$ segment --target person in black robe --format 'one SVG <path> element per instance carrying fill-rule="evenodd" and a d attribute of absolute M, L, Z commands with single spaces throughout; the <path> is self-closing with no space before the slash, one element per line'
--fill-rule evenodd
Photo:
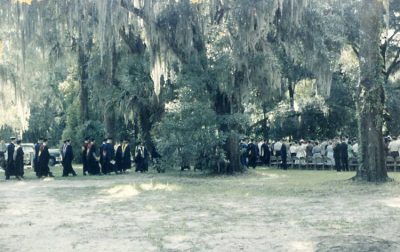
<path fill-rule="evenodd" d="M 91 139 L 91 141 L 89 145 L 88 146 L 87 159 L 88 171 L 90 175 L 100 175 L 100 168 L 96 152 L 97 148 L 96 149 L 96 144 L 95 139 Z"/>
<path fill-rule="evenodd" d="M 282 144 L 281 152 L 282 166 L 282 168 L 283 170 L 287 170 L 287 146 L 284 141 Z"/>
<path fill-rule="evenodd" d="M 40 148 L 43 142 L 43 139 L 41 138 L 40 137 L 38 141 L 34 146 L 34 154 L 33 165 L 34 171 L 36 174 L 37 177 L 39 173 L 39 167 L 38 163 L 39 159 L 39 154 Z"/>
<path fill-rule="evenodd" d="M 39 168 L 38 177 L 40 178 L 49 176 L 50 177 L 54 177 L 50 171 L 49 166 L 50 155 L 49 152 L 47 145 L 47 139 L 43 139 L 43 143 L 40 148 L 38 159 L 38 164 Z"/>
<path fill-rule="evenodd" d="M 15 142 L 16 137 L 11 137 L 10 139 L 11 141 L 9 145 L 7 147 L 7 164 L 5 173 L 6 179 L 7 180 L 11 179 L 10 178 L 10 176 L 16 176 L 16 171 L 14 161 Z"/>
<path fill-rule="evenodd" d="M 348 160 L 348 146 L 346 140 L 347 139 L 342 139 L 342 143 L 340 145 L 340 155 L 341 167 L 343 171 L 349 171 Z"/>
<path fill-rule="evenodd" d="M 123 141 L 122 150 L 122 169 L 125 174 L 126 170 L 131 169 L 131 150 L 129 142 L 126 140 Z"/>
<path fill-rule="evenodd" d="M 336 141 L 334 146 L 333 149 L 334 155 L 333 153 L 335 163 L 335 167 L 338 173 L 339 172 L 340 172 L 342 167 L 341 162 L 341 156 L 340 158 L 341 152 L 341 146 L 340 142 Z"/>
<path fill-rule="evenodd" d="M 106 146 L 105 144 L 103 152 L 104 164 L 104 170 L 102 171 L 104 174 L 108 174 L 114 171 L 115 172 L 116 172 L 114 168 L 114 158 L 115 154 L 114 147 L 112 142 L 112 138 L 108 138 L 107 141 Z"/>
<path fill-rule="evenodd" d="M 73 151 L 73 149 L 71 145 L 71 141 L 69 139 L 65 141 L 65 144 L 63 148 L 63 162 L 62 160 L 63 168 L 63 175 L 61 176 L 66 177 L 70 175 L 68 174 L 72 174 L 73 176 L 77 176 L 77 175 L 72 166 L 72 162 L 74 158 Z"/>
<path fill-rule="evenodd" d="M 268 142 L 268 140 L 264 140 L 264 142 L 261 146 L 263 156 L 262 154 L 262 157 L 263 163 L 268 166 L 270 165 L 270 161 L 271 153 L 270 148 Z"/>
<path fill-rule="evenodd" d="M 254 170 L 256 168 L 256 164 L 258 155 L 258 148 L 256 144 L 253 143 L 255 142 L 251 139 L 248 145 L 248 152 L 249 162 L 249 166 L 253 167 Z"/>
<path fill-rule="evenodd" d="M 88 172 L 88 169 L 87 154 L 89 142 L 89 138 L 85 138 L 82 148 L 81 156 L 82 160 L 83 168 L 83 175 L 86 176 Z"/>
<path fill-rule="evenodd" d="M 136 149 L 135 159 L 136 167 L 136 172 L 147 172 L 148 170 L 149 158 L 149 154 L 146 147 L 141 143 L 140 142 Z"/>
<path fill-rule="evenodd" d="M 246 142 L 246 139 L 242 139 L 239 144 L 240 152 L 240 162 L 242 166 L 247 168 L 248 166 L 248 146 Z"/>
<path fill-rule="evenodd" d="M 17 179 L 19 179 L 23 178 L 24 174 L 24 153 L 23 149 L 21 145 L 21 140 L 17 140 L 16 145 L 15 151 L 13 156 L 15 169 L 15 175 Z"/>
<path fill-rule="evenodd" d="M 121 174 L 122 174 L 123 166 L 122 162 L 123 160 L 123 155 L 122 148 L 121 144 L 117 143 L 115 146 L 115 169 L 116 173 Z"/>
<path fill-rule="evenodd" d="M 103 152 L 105 149 L 107 139 L 103 139 L 102 143 L 99 149 L 99 163 L 101 167 L 102 173 L 104 170 L 105 166 L 104 161 L 104 157 Z"/>
<path fill-rule="evenodd" d="M 139 141 L 139 145 L 136 148 L 135 153 L 135 157 L 134 161 L 136 166 L 135 172 L 142 172 L 143 170 L 142 163 L 143 165 L 143 151 L 141 147 L 141 143 Z"/>

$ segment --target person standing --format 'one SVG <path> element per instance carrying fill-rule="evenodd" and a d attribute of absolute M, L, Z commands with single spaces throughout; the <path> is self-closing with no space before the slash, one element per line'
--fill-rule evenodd
<path fill-rule="evenodd" d="M 112 138 L 108 138 L 107 141 L 106 145 L 104 147 L 103 154 L 104 164 L 104 168 L 103 172 L 104 174 L 108 174 L 114 171 L 115 172 L 114 166 L 113 162 L 115 154 L 113 143 L 112 140 L 113 142 Z"/>
<path fill-rule="evenodd" d="M 342 168 L 341 159 L 341 143 L 337 140 L 336 140 L 333 147 L 333 152 L 335 165 L 337 172 L 340 172 Z"/>
<path fill-rule="evenodd" d="M 248 147 L 245 139 L 242 139 L 239 145 L 240 151 L 240 161 L 241 165 L 247 168 L 248 164 L 247 159 L 248 158 L 247 155 L 247 151 Z"/>
<path fill-rule="evenodd" d="M 123 142 L 122 149 L 122 169 L 125 174 L 126 170 L 131 169 L 131 150 L 130 145 L 127 139 L 126 138 Z"/>
<path fill-rule="evenodd" d="M 334 166 L 335 165 L 334 152 L 334 148 L 331 141 L 329 141 L 327 146 L 326 149 L 327 164 L 331 166 Z"/>
<path fill-rule="evenodd" d="M 85 138 L 82 148 L 81 156 L 82 160 L 83 168 L 83 175 L 86 176 L 88 172 L 88 168 L 87 155 L 89 143 L 89 138 Z"/>
<path fill-rule="evenodd" d="M 24 153 L 23 149 L 21 145 L 21 140 L 17 140 L 16 143 L 15 151 L 14 152 L 13 157 L 15 169 L 15 175 L 18 180 L 20 180 L 24 175 Z"/>
<path fill-rule="evenodd" d="M 116 174 L 122 174 L 122 160 L 123 156 L 122 147 L 121 143 L 123 142 L 121 139 L 121 142 L 116 144 L 114 148 L 115 154 L 115 170 Z"/>
<path fill-rule="evenodd" d="M 298 145 L 297 141 L 293 141 L 295 142 L 291 144 L 289 148 L 290 155 L 292 158 L 297 156 L 297 151 Z"/>
<path fill-rule="evenodd" d="M 348 147 L 347 140 L 344 138 L 343 137 L 340 149 L 340 155 L 342 170 L 345 171 L 349 171 L 348 160 Z"/>
<path fill-rule="evenodd" d="M 258 147 L 254 142 L 252 138 L 248 144 L 248 148 L 249 166 L 251 166 L 254 170 L 256 167 L 258 152 Z"/>
<path fill-rule="evenodd" d="M 71 145 L 71 142 L 68 138 L 65 142 L 63 149 L 63 161 L 62 159 L 63 165 L 63 175 L 61 176 L 66 177 L 70 175 L 68 174 L 72 174 L 73 176 L 77 176 L 77 175 L 72 166 L 72 162 L 74 158 L 73 151 L 73 149 Z"/>
<path fill-rule="evenodd" d="M 99 155 L 99 162 L 101 167 L 102 173 L 105 169 L 104 157 L 103 152 L 104 152 L 107 140 L 108 139 L 103 139 L 102 144 L 100 147 L 99 152 L 100 150 Z"/>
<path fill-rule="evenodd" d="M 283 140 L 282 142 L 281 151 L 282 167 L 283 170 L 287 170 L 287 146 L 285 142 Z"/>
<path fill-rule="evenodd" d="M 91 141 L 88 146 L 87 154 L 86 159 L 87 157 L 87 165 L 88 173 L 91 175 L 100 175 L 100 167 L 98 162 L 98 158 L 96 152 L 96 143 L 94 138 L 92 138 Z"/>
<path fill-rule="evenodd" d="M 49 152 L 47 145 L 48 140 L 47 139 L 43 139 L 43 142 L 40 148 L 38 158 L 38 167 L 39 165 L 38 176 L 39 178 L 48 176 L 50 177 L 54 177 L 50 171 L 49 166 L 50 155 Z"/>
<path fill-rule="evenodd" d="M 11 137 L 10 139 L 11 141 L 9 145 L 7 147 L 7 167 L 5 172 L 6 180 L 10 180 L 10 176 L 15 176 L 16 174 L 14 160 L 15 142 L 16 138 L 15 137 Z"/>
<path fill-rule="evenodd" d="M 4 140 L 1 140 L 0 143 L 0 168 L 1 168 L 5 170 L 6 168 L 5 158 L 5 154 L 7 150 L 7 148 Z"/>
<path fill-rule="evenodd" d="M 275 144 L 274 142 L 273 149 L 274 153 L 275 151 L 275 156 L 277 157 L 281 156 L 281 153 L 282 143 L 279 139 Z"/>
<path fill-rule="evenodd" d="M 40 137 L 34 147 L 34 152 L 33 167 L 37 177 L 39 177 L 39 163 L 38 165 L 39 159 L 39 154 L 41 146 L 43 142 L 43 139 L 41 138 Z"/>
<path fill-rule="evenodd" d="M 270 165 L 270 159 L 271 153 L 269 145 L 268 140 L 264 140 L 264 142 L 261 147 L 262 153 L 262 159 L 264 164 L 268 166 Z"/>

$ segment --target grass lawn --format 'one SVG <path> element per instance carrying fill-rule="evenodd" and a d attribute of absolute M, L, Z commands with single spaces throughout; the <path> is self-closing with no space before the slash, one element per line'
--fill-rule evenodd
<path fill-rule="evenodd" d="M 351 172 L 341 173 L 330 171 L 307 171 L 291 170 L 287 171 L 265 168 L 258 168 L 241 175 L 216 177 L 192 172 L 177 172 L 136 174 L 84 177 L 78 167 L 78 177 L 61 178 L 61 168 L 57 167 L 52 169 L 57 178 L 40 180 L 35 178 L 32 171 L 27 171 L 25 181 L 0 181 L 0 251 L 231 251 L 400 251 L 400 173 L 389 173 L 396 181 L 381 185 L 356 183 L 349 180 L 355 174 Z"/>

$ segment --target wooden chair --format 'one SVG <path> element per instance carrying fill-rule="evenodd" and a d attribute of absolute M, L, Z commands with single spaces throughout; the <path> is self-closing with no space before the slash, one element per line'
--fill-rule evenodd
<path fill-rule="evenodd" d="M 320 168 L 324 169 L 324 161 L 322 157 L 316 157 L 312 159 L 314 161 L 312 161 L 314 166 L 314 170 L 316 170 Z"/>
<path fill-rule="evenodd" d="M 357 158 L 353 158 L 349 159 L 349 167 L 350 171 L 356 171 L 358 168 L 358 162 Z"/>
<path fill-rule="evenodd" d="M 395 166 L 396 167 L 395 159 L 391 156 L 387 156 L 386 159 L 386 166 L 389 172 L 390 167 L 391 168 L 392 168 L 394 172 L 396 170 Z"/>
<path fill-rule="evenodd" d="M 277 157 L 276 156 L 272 156 L 271 154 L 270 161 L 270 166 L 273 167 L 271 166 L 276 166 L 277 164 Z"/>
<path fill-rule="evenodd" d="M 327 166 L 328 170 L 332 170 L 333 168 L 333 163 L 330 158 L 329 158 L 326 156 L 323 157 L 325 166 L 326 168 Z"/>
<path fill-rule="evenodd" d="M 297 168 L 300 168 L 300 161 L 298 157 L 293 157 L 291 158 L 292 162 L 291 165 L 293 170 L 297 165 Z"/>
<path fill-rule="evenodd" d="M 395 164 L 396 164 L 394 168 L 395 170 L 396 172 L 398 167 L 400 170 L 400 157 L 396 157 L 395 160 Z"/>
<path fill-rule="evenodd" d="M 306 160 L 306 168 L 309 169 L 310 167 L 314 167 L 313 158 L 314 157 L 306 157 L 305 162 Z"/>

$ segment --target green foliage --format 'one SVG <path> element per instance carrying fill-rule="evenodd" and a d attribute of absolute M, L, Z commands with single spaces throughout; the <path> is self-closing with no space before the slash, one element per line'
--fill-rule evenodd
<path fill-rule="evenodd" d="M 168 109 L 165 115 L 154 131 L 154 139 L 157 145 L 157 148 L 162 157 L 162 163 L 167 167 L 178 167 L 191 164 L 200 166 L 201 169 L 214 170 L 216 165 L 213 161 L 224 157 L 224 153 L 221 150 L 226 137 L 218 128 L 218 119 L 215 111 L 211 109 L 210 103 L 206 100 L 200 100 L 198 95 L 194 91 L 187 87 L 179 89 L 179 99 L 167 105 Z"/>
<path fill-rule="evenodd" d="M 12 128 L 8 126 L 1 126 L 0 129 L 0 140 L 5 140 L 3 141 L 8 142 L 10 138 L 10 137 L 14 136 L 15 138 L 16 134 Z"/>

